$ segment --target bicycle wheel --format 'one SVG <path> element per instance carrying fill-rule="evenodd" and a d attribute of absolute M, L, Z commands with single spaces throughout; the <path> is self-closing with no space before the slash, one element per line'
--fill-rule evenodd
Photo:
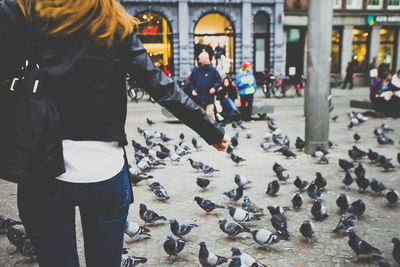
<path fill-rule="evenodd" d="M 142 99 L 145 93 L 143 89 L 139 87 L 137 88 L 135 88 L 136 96 L 136 98 L 138 101 Z"/>
<path fill-rule="evenodd" d="M 130 99 L 132 101 L 136 100 L 136 95 L 134 90 L 133 89 L 129 89 L 127 92 Z"/>

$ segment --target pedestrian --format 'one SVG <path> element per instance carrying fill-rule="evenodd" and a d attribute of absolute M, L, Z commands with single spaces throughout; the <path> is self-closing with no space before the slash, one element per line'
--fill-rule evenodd
<path fill-rule="evenodd" d="M 238 75 L 237 75 L 235 84 L 239 90 L 239 94 L 241 103 L 241 113 L 243 121 L 250 121 L 251 119 L 254 96 L 257 87 L 256 80 L 251 70 L 251 63 L 247 62 L 244 62 L 241 69 L 239 71 Z"/>
<path fill-rule="evenodd" d="M 237 99 L 237 89 L 234 85 L 231 80 L 227 75 L 223 80 L 223 84 L 217 92 L 217 100 L 221 102 L 223 108 L 223 112 L 222 116 L 226 119 L 223 121 L 228 122 L 236 119 L 240 116 L 240 112 L 235 104 L 235 100 Z"/>
<path fill-rule="evenodd" d="M 83 232 L 86 267 L 120 267 L 125 224 L 129 207 L 133 200 L 123 147 L 128 144 L 124 128 L 126 117 L 127 103 L 124 79 L 127 72 L 155 99 L 217 149 L 223 151 L 229 143 L 229 138 L 218 124 L 212 120 L 157 67 L 152 62 L 134 31 L 137 22 L 116 0 L 76 0 L 72 1 L 58 0 L 45 1 L 25 0 L 2 0 L 0 4 L 0 80 L 11 79 L 18 70 L 26 52 L 31 51 L 32 64 L 39 65 L 40 82 L 35 84 L 38 92 L 45 92 L 47 97 L 51 99 L 60 116 L 60 134 L 62 138 L 64 160 L 60 159 L 65 172 L 57 177 L 40 177 L 32 176 L 19 183 L 17 197 L 19 214 L 26 231 L 32 242 L 40 267 L 78 267 L 79 263 L 76 243 L 75 220 L 75 206 L 79 206 Z"/>
<path fill-rule="evenodd" d="M 378 76 L 378 66 L 377 59 L 375 56 L 369 66 L 369 70 L 370 84 L 371 85 L 375 80 Z"/>
<path fill-rule="evenodd" d="M 353 81 L 355 77 L 354 72 L 354 68 L 355 62 L 354 60 L 349 62 L 348 63 L 346 69 L 346 75 L 343 84 L 342 89 L 346 89 L 347 83 L 351 84 L 349 89 L 353 89 L 354 83 Z"/>
<path fill-rule="evenodd" d="M 387 116 L 393 116 L 397 117 L 399 109 L 399 103 L 397 98 L 394 93 L 397 89 L 396 90 L 395 86 L 391 84 L 392 74 L 390 71 L 384 70 L 384 73 L 379 73 L 379 77 L 383 77 L 376 79 L 370 88 L 370 99 L 374 107 L 374 109 L 382 113 Z"/>
<path fill-rule="evenodd" d="M 216 90 L 222 85 L 222 81 L 221 77 L 216 69 L 210 64 L 210 60 L 208 52 L 202 52 L 199 56 L 200 65 L 194 68 L 189 78 L 189 82 L 188 84 L 196 103 L 204 109 L 206 113 L 210 118 L 215 119 L 214 107 Z"/>

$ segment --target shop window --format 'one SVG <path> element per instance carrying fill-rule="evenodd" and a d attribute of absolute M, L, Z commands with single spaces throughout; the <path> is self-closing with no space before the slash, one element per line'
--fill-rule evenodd
<path fill-rule="evenodd" d="M 354 28 L 353 31 L 353 36 L 352 57 L 354 62 L 355 62 L 354 66 L 355 72 L 367 72 L 368 60 L 369 38 L 369 34 L 368 29 L 362 28 Z"/>
<path fill-rule="evenodd" d="M 262 73 L 269 69 L 269 47 L 270 47 L 269 43 L 270 39 L 269 34 L 269 15 L 263 12 L 260 12 L 255 15 L 254 20 L 254 69 L 256 73 Z"/>
<path fill-rule="evenodd" d="M 332 38 L 331 57 L 330 64 L 331 72 L 334 73 L 339 73 L 340 71 L 340 63 L 341 43 L 341 38 L 342 33 L 341 32 L 341 28 L 333 28 L 332 31 Z"/>
<path fill-rule="evenodd" d="M 346 8 L 349 9 L 361 9 L 362 7 L 362 0 L 347 0 Z"/>
<path fill-rule="evenodd" d="M 341 9 L 342 7 L 342 0 L 334 0 L 333 3 L 333 8 L 336 9 Z"/>
<path fill-rule="evenodd" d="M 166 18 L 158 13 L 150 11 L 146 11 L 138 14 L 136 16 L 140 21 L 139 27 L 137 35 L 143 44 L 153 63 L 157 66 L 161 67 L 167 75 L 168 74 L 173 75 L 173 71 L 172 34 L 170 26 Z"/>
<path fill-rule="evenodd" d="M 370 9 L 378 9 L 382 8 L 382 0 L 367 0 L 367 8 Z"/>
<path fill-rule="evenodd" d="M 204 51 L 209 54 L 212 65 L 217 68 L 222 77 L 229 73 L 234 73 L 234 31 L 233 26 L 229 20 L 224 16 L 218 13 L 209 13 L 201 18 L 197 23 L 194 30 L 194 39 L 195 45 L 194 50 L 195 60 L 195 64 L 198 64 L 198 57 L 200 53 Z"/>
<path fill-rule="evenodd" d="M 391 28 L 381 28 L 380 33 L 380 45 L 378 57 L 378 64 L 384 63 L 389 65 L 392 70 L 394 66 L 394 58 L 395 36 L 395 30 Z"/>
<path fill-rule="evenodd" d="M 388 4 L 387 8 L 390 9 L 400 9 L 400 0 L 389 0 L 388 3 Z"/>

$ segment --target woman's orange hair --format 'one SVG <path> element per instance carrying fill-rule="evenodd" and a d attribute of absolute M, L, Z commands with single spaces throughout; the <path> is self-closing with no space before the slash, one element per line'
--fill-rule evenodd
<path fill-rule="evenodd" d="M 96 44 L 101 45 L 111 46 L 116 38 L 122 40 L 133 31 L 138 22 L 138 20 L 127 13 L 123 6 L 117 0 L 23 0 L 17 0 L 20 7 L 26 18 L 39 23 L 41 31 L 47 34 L 57 36 L 68 36 L 80 30 L 86 31 Z"/>

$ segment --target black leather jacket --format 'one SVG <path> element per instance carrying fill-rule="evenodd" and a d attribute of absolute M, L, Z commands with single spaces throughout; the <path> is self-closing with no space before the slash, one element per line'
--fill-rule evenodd
<path fill-rule="evenodd" d="M 52 37 L 37 33 L 33 30 L 32 38 L 30 44 L 36 63 L 40 66 L 43 76 L 42 80 L 57 108 L 61 118 L 63 139 L 80 140 L 117 141 L 122 145 L 127 145 L 124 127 L 126 118 L 127 106 L 125 83 L 125 74 L 129 73 L 158 103 L 166 108 L 184 123 L 195 131 L 211 145 L 222 141 L 224 130 L 216 122 L 212 120 L 181 90 L 157 67 L 153 65 L 146 51 L 135 34 L 130 34 L 123 42 L 116 44 L 110 49 L 94 45 L 83 33 L 77 33 L 71 36 L 63 38 Z M 15 0 L 0 1 L 0 80 L 8 79 L 13 76 L 25 59 L 26 47 L 27 23 L 18 5 Z"/>

